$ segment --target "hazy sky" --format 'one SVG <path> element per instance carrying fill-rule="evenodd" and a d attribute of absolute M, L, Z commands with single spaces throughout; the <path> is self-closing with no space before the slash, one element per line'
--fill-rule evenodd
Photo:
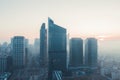
<path fill-rule="evenodd" d="M 15 35 L 22 35 L 32 40 L 32 39 L 40 37 L 39 36 L 39 30 L 42 23 L 45 22 L 47 23 L 47 18 L 50 17 L 54 20 L 55 23 L 66 28 L 68 28 L 67 29 L 71 36 L 81 36 L 79 37 L 94 36 L 111 37 L 113 38 L 120 39 L 120 0 L 0 0 L 0 43 L 4 41 L 10 41 L 10 38 L 14 36 Z"/>

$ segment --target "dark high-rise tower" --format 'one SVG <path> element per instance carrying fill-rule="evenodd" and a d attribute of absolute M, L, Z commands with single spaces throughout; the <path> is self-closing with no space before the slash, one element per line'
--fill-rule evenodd
<path fill-rule="evenodd" d="M 49 17 L 48 19 L 48 48 L 49 60 L 49 64 L 48 79 L 51 80 L 52 80 L 52 74 L 54 70 L 59 70 L 63 72 L 66 70 L 66 62 L 67 58 L 66 60 L 67 55 L 66 44 L 66 29 L 59 26 L 55 24 L 54 23 Z"/>
<path fill-rule="evenodd" d="M 79 66 L 83 65 L 83 40 L 80 38 L 72 38 L 70 41 L 70 65 L 73 67 L 81 67 Z"/>
<path fill-rule="evenodd" d="M 93 38 L 87 38 L 85 42 L 85 64 L 88 66 L 92 67 L 96 67 L 97 65 L 97 59 L 98 55 L 97 50 L 98 48 L 97 43 L 97 39 Z"/>
<path fill-rule="evenodd" d="M 25 38 L 22 36 L 16 36 L 13 38 L 12 39 L 11 43 L 12 41 L 13 54 L 12 53 L 13 57 L 13 64 L 15 68 L 21 68 L 25 66 Z"/>
<path fill-rule="evenodd" d="M 47 55 L 47 32 L 45 28 L 45 23 L 43 23 L 40 30 L 40 63 L 42 66 L 46 64 L 46 63 L 47 57 L 46 59 Z"/>

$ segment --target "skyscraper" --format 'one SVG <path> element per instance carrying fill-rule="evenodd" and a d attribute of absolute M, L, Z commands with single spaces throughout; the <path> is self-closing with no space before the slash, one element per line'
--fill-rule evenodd
<path fill-rule="evenodd" d="M 80 38 L 72 38 L 70 41 L 70 63 L 71 67 L 81 67 L 79 66 L 83 65 L 83 40 Z"/>
<path fill-rule="evenodd" d="M 14 36 L 16 37 L 12 38 L 12 49 L 13 47 L 12 51 L 13 49 L 13 55 L 12 53 L 13 57 L 13 64 L 15 68 L 21 68 L 25 66 L 25 38 L 22 36 Z"/>
<path fill-rule="evenodd" d="M 98 48 L 97 43 L 97 39 L 93 38 L 87 38 L 85 42 L 85 64 L 90 67 L 96 67 L 97 65 L 97 59 L 98 55 L 97 50 Z"/>
<path fill-rule="evenodd" d="M 45 23 L 43 23 L 40 30 L 40 63 L 41 65 L 45 65 L 47 61 L 47 32 L 45 28 Z"/>
<path fill-rule="evenodd" d="M 59 26 L 55 24 L 54 23 L 49 17 L 48 19 L 48 48 L 49 60 L 49 64 L 48 79 L 51 80 L 52 80 L 52 74 L 54 70 L 59 70 L 63 72 L 66 70 L 66 64 L 67 66 L 66 62 L 67 58 L 66 60 L 67 55 L 66 44 L 66 29 Z"/>
<path fill-rule="evenodd" d="M 34 41 L 34 53 L 36 54 L 40 53 L 40 39 L 38 38 L 37 37 Z"/>

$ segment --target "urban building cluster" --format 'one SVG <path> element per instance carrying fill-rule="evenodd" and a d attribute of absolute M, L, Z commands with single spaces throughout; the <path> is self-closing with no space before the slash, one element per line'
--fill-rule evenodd
<path fill-rule="evenodd" d="M 100 67 L 100 71 L 101 75 L 106 77 L 111 80 L 120 80 L 120 63 L 119 65 L 120 62 L 119 60 L 120 58 L 118 57 L 113 58 L 115 57 L 110 58 L 112 57 L 108 57 L 104 60 L 101 60 Z"/>
<path fill-rule="evenodd" d="M 74 80 L 72 79 L 80 80 L 78 79 L 90 80 L 87 78 L 85 78 L 89 75 L 95 74 L 97 77 L 101 77 L 97 75 L 98 73 L 98 48 L 97 39 L 93 38 L 88 38 L 85 40 L 84 40 L 80 38 L 70 38 L 69 40 L 69 36 L 67 34 L 67 30 L 64 28 L 54 23 L 54 22 L 52 19 L 48 18 L 48 28 L 46 28 L 46 24 L 44 22 L 42 25 L 40 31 L 40 39 L 35 39 L 35 41 L 34 46 L 29 44 L 29 41 L 23 36 L 13 36 L 15 37 L 11 38 L 11 42 L 8 46 L 7 42 L 2 45 L 0 45 L 0 74 L 3 75 L 2 78 L 0 75 L 0 79 L 5 78 L 6 78 L 5 75 L 8 74 L 7 79 L 12 80 L 18 80 L 16 79 L 25 80 L 41 80 L 39 79 L 46 80 Z M 35 75 L 39 74 L 38 75 L 40 76 L 33 76 Z M 105 80 L 103 77 L 101 80 Z M 19 76 L 22 75 L 23 77 Z M 18 75 L 17 76 L 17 77 L 14 76 Z"/>

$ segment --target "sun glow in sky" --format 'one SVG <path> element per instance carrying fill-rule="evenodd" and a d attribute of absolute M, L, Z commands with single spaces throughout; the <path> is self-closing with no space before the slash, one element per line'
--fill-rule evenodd
<path fill-rule="evenodd" d="M 95 37 L 101 40 L 110 39 L 120 39 L 120 0 L 0 0 L 0 43 L 6 41 L 10 41 L 10 38 L 16 35 L 22 35 L 32 40 L 35 38 L 39 38 L 39 33 L 40 27 L 43 22 L 46 22 L 47 24 L 47 18 L 50 17 L 54 20 L 55 23 L 66 28 L 70 34 L 71 37 L 78 37 L 78 36 L 83 38 L 88 37 Z"/>

